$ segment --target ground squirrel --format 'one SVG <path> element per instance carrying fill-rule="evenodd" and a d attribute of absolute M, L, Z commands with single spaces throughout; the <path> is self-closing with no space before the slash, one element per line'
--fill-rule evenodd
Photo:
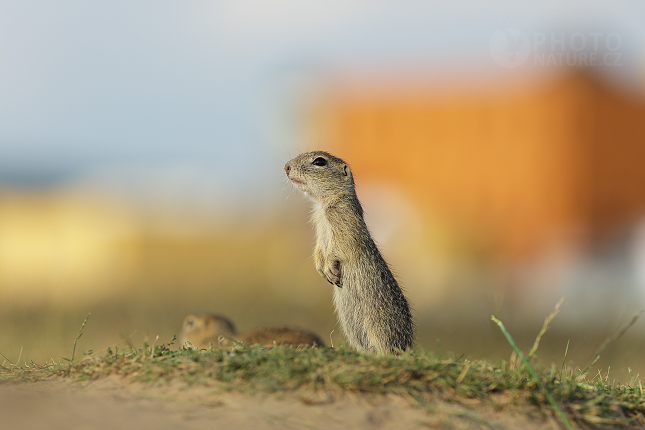
<path fill-rule="evenodd" d="M 367 350 L 382 354 L 392 352 L 395 348 L 405 350 L 411 347 L 414 339 L 414 328 L 407 300 L 372 238 L 364 221 L 362 208 L 356 194 L 352 172 L 348 164 L 326 152 L 317 151 L 302 154 L 287 162 L 284 168 L 289 180 L 314 202 L 311 220 L 316 232 L 316 243 L 313 256 L 317 271 L 329 282 L 337 286 L 334 290 L 334 303 L 340 324 L 351 345 L 359 350 Z"/>
<path fill-rule="evenodd" d="M 209 314 L 191 314 L 185 318 L 179 340 L 181 346 L 185 346 L 188 340 L 192 346 L 199 348 L 207 348 L 211 345 L 231 346 L 230 339 L 238 340 L 249 345 L 261 344 L 266 347 L 277 345 L 288 345 L 294 347 L 304 345 L 325 346 L 319 336 L 307 330 L 288 326 L 269 326 L 256 328 L 242 335 L 238 335 L 235 327 L 231 320 L 221 315 Z"/>

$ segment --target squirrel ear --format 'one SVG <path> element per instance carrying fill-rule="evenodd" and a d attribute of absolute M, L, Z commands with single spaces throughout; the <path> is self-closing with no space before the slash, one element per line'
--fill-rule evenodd
<path fill-rule="evenodd" d="M 343 167 L 343 172 L 344 176 L 348 176 L 349 174 L 349 167 L 346 163 Z"/>

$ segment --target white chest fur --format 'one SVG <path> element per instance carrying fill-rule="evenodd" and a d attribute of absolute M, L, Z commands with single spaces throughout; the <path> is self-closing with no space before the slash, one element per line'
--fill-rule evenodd
<path fill-rule="evenodd" d="M 313 207 L 313 210 L 311 220 L 315 228 L 317 241 L 321 248 L 323 254 L 327 254 L 331 248 L 333 239 L 332 228 L 325 214 L 325 209 L 322 204 L 316 202 Z"/>

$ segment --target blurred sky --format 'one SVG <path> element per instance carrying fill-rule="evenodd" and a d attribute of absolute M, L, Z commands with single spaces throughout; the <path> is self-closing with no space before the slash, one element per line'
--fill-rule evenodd
<path fill-rule="evenodd" d="M 2 0 L 0 4 L 0 184 L 40 186 L 72 181 L 103 182 L 122 190 L 165 188 L 183 195 L 195 189 L 220 189 L 231 196 L 260 195 L 282 181 L 281 164 L 300 149 L 318 146 L 315 135 L 304 142 L 298 132 L 300 86 L 333 70 L 406 71 L 458 70 L 476 77 L 479 70 L 497 68 L 488 52 L 491 35 L 498 29 L 618 32 L 621 36 L 624 67 L 618 71 L 635 80 L 644 79 L 645 3 L 641 1 L 553 1 L 522 3 L 512 1 L 430 2 L 390 2 L 344 1 L 340 2 L 254 1 L 111 1 L 107 2 Z"/>

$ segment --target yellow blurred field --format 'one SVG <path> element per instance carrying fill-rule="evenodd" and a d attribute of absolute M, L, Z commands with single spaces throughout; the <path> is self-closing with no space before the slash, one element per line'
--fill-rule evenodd
<path fill-rule="evenodd" d="M 3 199 L 0 214 L 0 230 L 14 234 L 3 234 L 0 243 L 0 353 L 13 362 L 41 362 L 71 355 L 72 343 L 86 314 L 92 312 L 78 347 L 82 351 L 100 351 L 112 346 L 141 345 L 143 341 L 167 343 L 180 329 L 185 314 L 196 312 L 217 312 L 231 317 L 242 331 L 264 324 L 292 324 L 315 330 L 329 343 L 331 331 L 335 346 L 344 342 L 333 312 L 330 287 L 316 272 L 310 257 L 314 234 L 306 221 L 308 214 L 305 202 L 292 200 L 293 207 L 268 216 L 204 223 L 165 220 L 163 225 L 175 227 L 162 229 L 145 222 L 125 206 L 102 201 L 30 195 Z M 409 294 L 418 327 L 418 348 L 447 351 L 476 358 L 509 360 L 511 349 L 490 319 L 492 313 L 502 319 L 524 349 L 528 349 L 556 300 L 548 296 L 525 299 L 495 286 L 495 270 L 471 263 L 444 267 L 443 271 L 425 271 L 422 256 L 439 256 L 438 251 L 405 246 L 406 235 L 401 233 L 383 244 L 383 250 Z M 567 360 L 576 366 L 585 367 L 595 349 L 632 315 L 623 308 L 612 306 L 599 313 L 597 304 L 569 300 L 542 341 L 538 355 L 544 362 L 562 362 L 567 339 L 572 339 Z M 641 340 L 643 321 L 639 322 L 604 353 L 597 367 L 626 382 L 629 368 L 645 374 L 642 359 L 645 349 Z M 424 273 L 434 273 L 434 277 L 423 278 Z"/>

